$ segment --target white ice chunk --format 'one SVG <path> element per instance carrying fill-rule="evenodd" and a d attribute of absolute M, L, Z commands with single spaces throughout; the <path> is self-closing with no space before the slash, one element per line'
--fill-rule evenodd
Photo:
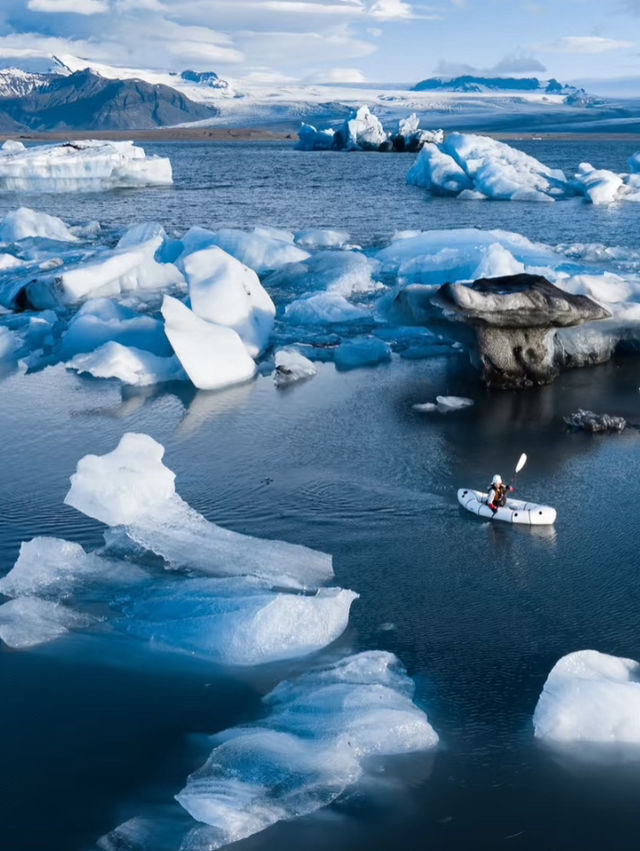
<path fill-rule="evenodd" d="M 276 269 L 290 263 L 297 263 L 309 257 L 308 253 L 295 245 L 291 239 L 284 239 L 280 236 L 274 236 L 271 230 L 257 228 L 251 233 L 234 229 L 222 229 L 214 232 L 199 228 L 192 228 L 182 239 L 184 250 L 178 261 L 184 262 L 186 256 L 196 250 L 216 245 L 256 272 L 261 275 L 268 271 Z"/>
<path fill-rule="evenodd" d="M 184 260 L 183 267 L 189 288 L 189 295 L 192 311 L 202 319 L 234 329 L 238 334 L 252 357 L 257 357 L 268 344 L 275 316 L 275 307 L 269 295 L 263 287 L 256 273 L 220 248 L 214 246 L 188 255 Z"/>
<path fill-rule="evenodd" d="M 450 154 L 443 151 L 438 145 L 430 143 L 423 146 L 415 162 L 409 171 L 406 179 L 408 184 L 426 188 L 435 194 L 446 195 L 456 195 L 464 190 L 469 190 L 473 183 L 464 170 Z"/>
<path fill-rule="evenodd" d="M 344 248 L 350 241 L 350 236 L 348 232 L 328 229 L 307 229 L 295 233 L 295 243 L 305 249 L 309 249 Z"/>
<path fill-rule="evenodd" d="M 160 357 L 142 349 L 124 346 L 111 340 L 90 353 L 78 354 L 69 361 L 66 366 L 80 373 L 89 373 L 97 378 L 117 378 L 125 384 L 137 386 L 143 386 L 175 380 L 185 380 L 186 376 L 176 356 L 168 357 Z"/>
<path fill-rule="evenodd" d="M 1 151 L 11 152 L 15 152 L 22 151 L 26 150 L 26 146 L 18 140 L 11 139 L 7 139 L 0 147 Z"/>
<path fill-rule="evenodd" d="M 329 150 L 333 147 L 334 141 L 335 131 L 331 128 L 319 130 L 313 125 L 302 123 L 298 135 L 298 141 L 295 146 L 296 150 L 308 151 Z"/>
<path fill-rule="evenodd" d="M 255 375 L 256 369 L 255 363 L 248 353 L 239 335 L 235 330 L 203 320 L 177 299 L 165 295 L 162 304 L 162 312 L 165 322 L 165 332 L 180 362 L 193 384 L 200 389 L 218 389 L 250 380 Z"/>
<path fill-rule="evenodd" d="M 87 140 L 35 146 L 27 148 L 5 148 L 0 151 L 0 190 L 48 192 L 93 191 L 116 188 L 167 185 L 172 183 L 171 165 L 168 158 L 155 156 L 147 157 L 143 149 L 128 141 L 115 142 L 94 140 Z"/>
<path fill-rule="evenodd" d="M 367 104 L 359 107 L 351 117 L 346 120 L 340 132 L 344 142 L 344 147 L 348 150 L 356 149 L 369 150 L 377 150 L 382 143 L 386 141 L 387 136 L 379 119 L 372 114 Z"/>
<path fill-rule="evenodd" d="M 465 397 L 449 396 L 440 396 L 442 395 L 436 397 L 436 403 L 439 413 L 446 413 L 463 409 L 474 405 L 474 400 Z"/>
<path fill-rule="evenodd" d="M 473 280 L 519 274 L 524 272 L 525 268 L 524 264 L 514 258 L 513 254 L 500 243 L 493 243 L 484 250 L 482 258 L 472 276 Z"/>
<path fill-rule="evenodd" d="M 592 204 L 609 204 L 619 200 L 620 191 L 623 185 L 622 177 L 606 169 L 596 169 L 588 163 L 581 163 L 578 172 L 575 176 L 575 186 Z"/>
<path fill-rule="evenodd" d="M 279 387 L 287 385 L 303 379 L 311 377 L 317 374 L 317 370 L 313 363 L 307 358 L 294 349 L 280 349 L 275 354 L 275 369 L 273 373 L 274 383 Z"/>
<path fill-rule="evenodd" d="M 66 634 L 71 630 L 89 626 L 95 619 L 87 615 L 78 614 L 57 603 L 32 597 L 18 597 L 0 606 L 0 639 L 9 646 L 15 649 L 23 649 L 49 642 Z"/>
<path fill-rule="evenodd" d="M 96 584 L 106 587 L 112 595 L 114 588 L 123 590 L 148 581 L 148 575 L 138 567 L 127 562 L 106 559 L 85 551 L 79 544 L 56 538 L 46 537 L 36 537 L 30 541 L 22 543 L 18 559 L 9 573 L 0 579 L 0 594 L 10 597 L 37 597 L 52 598 L 59 602 L 79 592 L 94 589 Z"/>
<path fill-rule="evenodd" d="M 79 461 L 65 502 L 86 514 L 112 526 L 124 525 L 130 538 L 146 548 L 162 556 L 174 567 L 191 567 L 212 575 L 225 576 L 250 574 L 314 588 L 333 577 L 330 556 L 301 546 L 278 541 L 255 538 L 230 531 L 210 522 L 187 505 L 175 492 L 174 475 L 162 462 L 164 448 L 147 435 L 126 433 L 115 450 L 102 456 L 88 455 Z"/>
<path fill-rule="evenodd" d="M 66 242 L 76 242 L 77 238 L 60 218 L 53 216 L 25 207 L 21 207 L 6 214 L 0 224 L 0 241 L 7 243 L 15 242 L 32 237 L 36 237 Z"/>
<path fill-rule="evenodd" d="M 575 652 L 562 657 L 553 668 L 546 681 L 535 711 L 533 720 L 536 737 L 555 743 L 597 743 L 613 747 L 621 744 L 640 745 L 640 665 L 634 660 L 617 657 L 589 650 Z"/>
<path fill-rule="evenodd" d="M 368 312 L 352 304 L 337 292 L 323 292 L 291 302 L 285 309 L 284 316 L 291 323 L 303 325 L 328 324 L 357 321 L 369 317 Z"/>
<path fill-rule="evenodd" d="M 210 849 L 218 848 L 251 835 L 279 821 L 308 814 L 328 805 L 366 774 L 366 758 L 432 750 L 439 742 L 424 713 L 412 703 L 413 685 L 392 654 L 372 651 L 345 658 L 334 664 L 308 672 L 295 680 L 283 683 L 263 700 L 271 713 L 257 724 L 227 730 L 214 738 L 215 747 L 206 763 L 189 777 L 186 786 L 175 798 L 198 821 L 211 825 L 213 830 L 206 834 Z"/>
<path fill-rule="evenodd" d="M 372 275 L 377 269 L 377 262 L 357 251 L 335 249 L 318 251 L 305 261 L 285 266 L 281 269 L 270 274 L 265 280 L 265 285 L 273 289 L 294 293 L 299 292 L 309 294 L 317 290 L 326 290 L 339 293 L 345 297 L 364 292 L 372 292 L 380 288 L 380 284 L 372 279 Z"/>

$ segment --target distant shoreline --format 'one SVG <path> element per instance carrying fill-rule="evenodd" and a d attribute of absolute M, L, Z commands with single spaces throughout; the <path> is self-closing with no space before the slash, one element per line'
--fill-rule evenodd
<path fill-rule="evenodd" d="M 288 130 L 272 130 L 261 128 L 223 128 L 207 127 L 191 128 L 168 127 L 138 130 L 88 131 L 54 131 L 38 133 L 0 133 L 0 142 L 11 139 L 27 142 L 51 142 L 73 140 L 91 139 L 121 141 L 150 142 L 190 141 L 199 142 L 293 142 L 297 140 L 297 131 Z M 634 141 L 640 142 L 640 133 L 610 132 L 539 132 L 485 132 L 467 129 L 455 132 L 476 133 L 498 140 L 507 141 Z"/>

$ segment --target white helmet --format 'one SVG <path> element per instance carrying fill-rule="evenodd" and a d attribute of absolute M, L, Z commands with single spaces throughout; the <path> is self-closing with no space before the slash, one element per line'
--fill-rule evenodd
<path fill-rule="evenodd" d="M 502 483 L 502 479 L 500 475 L 499 474 L 495 474 L 492 479 L 492 483 L 493 485 L 500 484 Z"/>

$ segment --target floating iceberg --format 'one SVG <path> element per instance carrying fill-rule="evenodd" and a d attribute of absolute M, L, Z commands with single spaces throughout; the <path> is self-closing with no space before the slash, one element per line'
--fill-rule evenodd
<path fill-rule="evenodd" d="M 185 380 L 186 376 L 176 356 L 162 357 L 141 349 L 124 346 L 119 343 L 111 341 L 88 353 L 75 355 L 66 365 L 79 373 L 88 373 L 97 378 L 116 378 L 128 385 L 143 386 L 175 380 Z"/>
<path fill-rule="evenodd" d="M 181 264 L 190 253 L 216 245 L 260 275 L 288 264 L 302 261 L 309 257 L 309 253 L 293 243 L 293 234 L 269 228 L 256 228 L 251 232 L 234 229 L 221 229 L 217 231 L 210 231 L 203 228 L 193 227 L 181 239 L 184 248 L 182 254 L 177 260 Z"/>
<path fill-rule="evenodd" d="M 407 176 L 407 182 L 414 185 L 423 186 L 436 194 L 458 195 L 464 190 L 472 190 L 487 198 L 508 200 L 549 201 L 571 194 L 570 185 L 562 171 L 550 168 L 529 155 L 506 144 L 487 137 L 472 134 L 450 133 L 441 144 L 430 143 L 424 146 Z"/>
<path fill-rule="evenodd" d="M 24 207 L 21 207 L 6 214 L 0 223 L 0 242 L 11 243 L 33 237 L 65 242 L 74 242 L 79 241 L 77 237 L 60 218 L 53 216 Z"/>
<path fill-rule="evenodd" d="M 337 368 L 345 370 L 368 366 L 374 366 L 391 360 L 391 351 L 389 345 L 376 337 L 367 338 L 358 338 L 341 344 L 335 352 L 334 361 Z"/>
<path fill-rule="evenodd" d="M 218 389 L 247 381 L 255 376 L 256 367 L 238 333 L 231 328 L 209 322 L 200 318 L 185 305 L 173 297 L 165 295 L 162 304 L 162 312 L 165 322 L 165 332 L 182 366 L 196 388 L 209 390 Z"/>
<path fill-rule="evenodd" d="M 217 576 L 255 575 L 284 585 L 316 588 L 333 577 L 330 556 L 301 546 L 278 541 L 255 538 L 228 530 L 208 521 L 184 502 L 175 492 L 174 475 L 162 462 L 164 448 L 147 435 L 126 433 L 115 450 L 102 456 L 87 455 L 78 462 L 77 471 L 71 478 L 71 487 L 65 499 L 66 503 L 110 526 L 124 526 L 130 539 L 162 557 L 173 567 L 186 567 Z"/>
<path fill-rule="evenodd" d="M 303 123 L 298 133 L 297 150 L 310 151 L 328 150 L 367 151 L 418 151 L 427 142 L 441 142 L 444 136 L 443 131 L 428 131 L 419 129 L 419 119 L 415 113 L 399 121 L 396 130 L 392 132 L 385 131 L 379 119 L 372 114 L 368 106 L 364 105 L 356 109 L 337 130 L 331 128 L 319 130 L 313 125 Z"/>
<path fill-rule="evenodd" d="M 359 293 L 372 292 L 382 286 L 371 278 L 377 268 L 376 262 L 358 251 L 341 250 L 319 250 L 303 261 L 293 264 L 289 264 L 270 274 L 263 281 L 271 290 L 283 290 L 289 293 L 303 293 L 307 295 L 317 290 L 325 290 L 341 294 L 346 297 Z"/>
<path fill-rule="evenodd" d="M 366 758 L 432 750 L 438 743 L 438 737 L 424 714 L 412 701 L 413 685 L 391 653 L 371 651 L 350 656 L 281 684 L 263 700 L 270 713 L 259 723 L 225 731 L 214 738 L 215 747 L 206 763 L 190 776 L 185 787 L 175 798 L 198 821 L 210 825 L 214 830 L 207 834 L 210 848 L 218 848 L 251 835 L 279 821 L 305 815 L 328 805 L 366 774 Z"/>
<path fill-rule="evenodd" d="M 470 407 L 474 405 L 474 401 L 468 397 L 446 396 L 437 396 L 435 403 L 431 402 L 413 404 L 412 408 L 417 411 L 423 413 L 432 412 L 436 411 L 440 413 L 445 414 Z"/>
<path fill-rule="evenodd" d="M 312 362 L 297 351 L 293 349 L 280 349 L 275 354 L 275 369 L 273 373 L 274 381 L 277 387 L 286 386 L 290 384 L 316 375 L 317 370 Z"/>
<path fill-rule="evenodd" d="M 241 577 L 230 579 L 170 575 L 163 571 L 148 572 L 132 563 L 85 552 L 78 544 L 44 536 L 22 544 L 17 564 L 0 582 L 0 593 L 15 598 L 0 608 L 0 636 L 10 647 L 25 648 L 52 641 L 72 631 L 98 629 L 104 637 L 115 634 L 152 642 L 165 651 L 189 653 L 221 664 L 254 665 L 307 655 L 334 641 L 346 628 L 351 604 L 358 594 L 339 588 L 321 588 L 312 594 L 290 593 L 270 588 L 268 584 Z M 99 618 L 92 615 L 97 603 L 101 605 Z"/>
<path fill-rule="evenodd" d="M 237 332 L 251 357 L 257 357 L 268 344 L 275 316 L 275 306 L 254 271 L 217 246 L 187 254 L 183 262 L 184 273 L 188 283 L 191 308 L 195 315 L 209 322 L 231 328 Z"/>
<path fill-rule="evenodd" d="M 347 232 L 328 229 L 307 229 L 295 233 L 294 238 L 295 243 L 304 249 L 315 250 L 329 248 L 344 248 L 350 241 L 350 236 Z"/>
<path fill-rule="evenodd" d="M 106 189 L 166 185 L 172 184 L 172 172 L 169 158 L 155 156 L 147 157 L 143 149 L 130 141 L 117 142 L 87 140 L 20 148 L 3 148 L 0 152 L 0 191 L 55 192 L 101 191 Z"/>
<path fill-rule="evenodd" d="M 608 655 L 591 650 L 573 652 L 561 658 L 549 674 L 535 710 L 533 721 L 536 737 L 552 743 L 593 743 L 613 748 L 626 745 L 640 746 L 640 665 L 633 660 Z"/>
<path fill-rule="evenodd" d="M 368 312 L 352 304 L 337 292 L 323 292 L 291 302 L 285 309 L 284 315 L 286 320 L 292 323 L 302 325 L 332 324 L 337 323 L 352 322 L 369 318 Z"/>

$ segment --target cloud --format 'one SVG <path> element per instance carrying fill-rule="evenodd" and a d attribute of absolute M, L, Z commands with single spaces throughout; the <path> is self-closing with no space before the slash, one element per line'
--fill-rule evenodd
<path fill-rule="evenodd" d="M 342 68 L 336 67 L 323 71 L 318 71 L 306 78 L 305 82 L 322 83 L 345 83 L 356 84 L 365 83 L 366 79 L 363 73 L 359 70 L 355 68 Z"/>
<path fill-rule="evenodd" d="M 412 7 L 407 3 L 402 0 L 375 0 L 368 11 L 370 16 L 382 21 L 389 20 L 408 20 L 414 18 L 414 13 Z"/>
<path fill-rule="evenodd" d="M 483 68 L 464 63 L 460 63 L 440 60 L 433 73 L 445 77 L 453 77 L 465 75 L 482 76 L 498 76 L 506 74 L 516 74 L 536 72 L 546 72 L 547 68 L 536 58 L 526 54 L 517 53 L 506 55 L 493 66 Z"/>
<path fill-rule="evenodd" d="M 535 49 L 542 52 L 555 53 L 586 54 L 596 54 L 630 48 L 634 46 L 634 42 L 596 36 L 566 36 L 546 44 L 535 45 Z"/>
<path fill-rule="evenodd" d="M 28 9 L 38 12 L 64 14 L 67 13 L 86 15 L 102 14 L 110 12 L 107 0 L 30 0 L 27 4 Z"/>

